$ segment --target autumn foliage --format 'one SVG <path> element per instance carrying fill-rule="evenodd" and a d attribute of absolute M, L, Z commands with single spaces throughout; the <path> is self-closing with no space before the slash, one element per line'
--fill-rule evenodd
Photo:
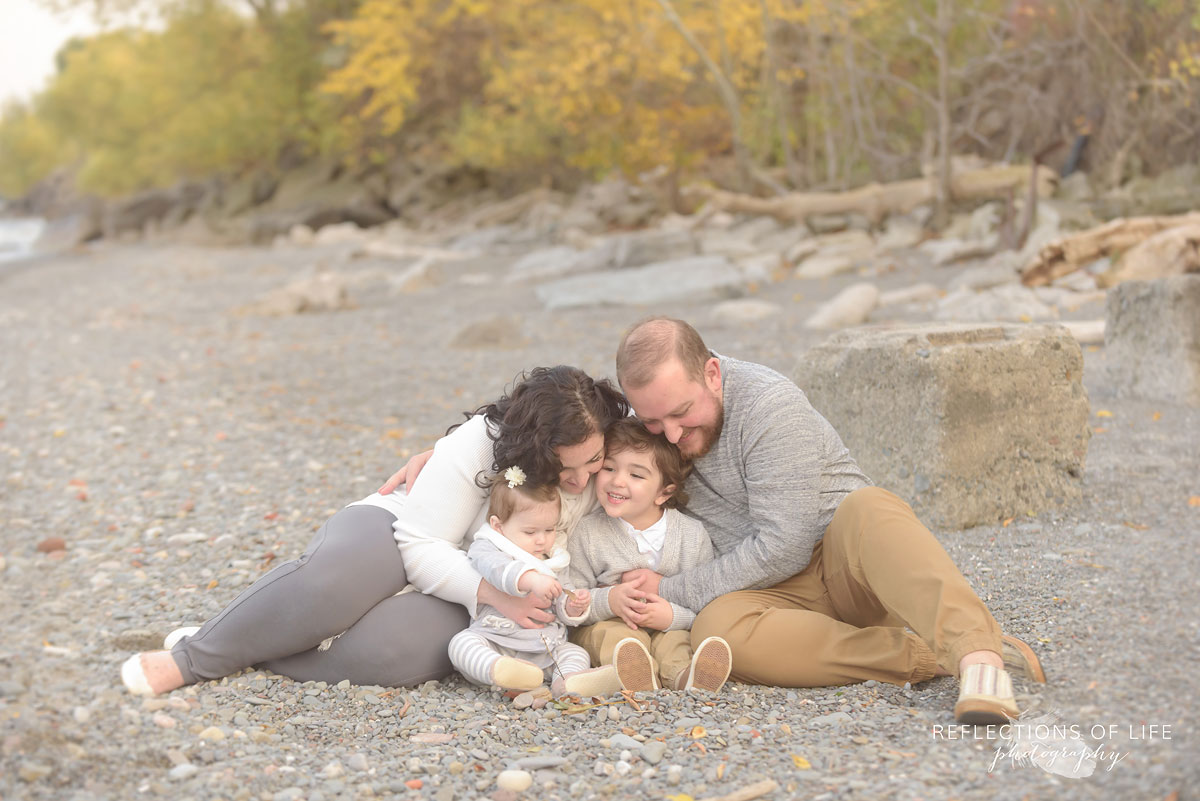
<path fill-rule="evenodd" d="M 0 119 L 0 194 L 18 196 L 59 166 L 72 166 L 83 189 L 114 195 L 214 174 L 236 175 L 320 155 L 363 166 L 401 159 L 563 182 L 619 170 L 631 175 L 656 168 L 679 177 L 705 176 L 767 193 L 789 187 L 836 188 L 915 175 L 942 155 L 974 153 L 996 160 L 1025 161 L 1058 145 L 1062 158 L 1081 134 L 1090 137 L 1086 159 L 1118 180 L 1130 172 L 1153 171 L 1195 153 L 1200 141 L 1200 14 L 1189 0 L 575 0 L 313 0 L 244 5 L 234 0 L 162 0 L 160 29 L 114 31 L 65 46 L 56 78 L 31 102 L 9 106 Z"/>

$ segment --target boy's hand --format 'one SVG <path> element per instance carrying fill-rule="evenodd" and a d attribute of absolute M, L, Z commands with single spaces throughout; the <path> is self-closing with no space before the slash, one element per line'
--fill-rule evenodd
<path fill-rule="evenodd" d="M 518 589 L 535 596 L 548 603 L 563 593 L 562 585 L 555 579 L 533 570 L 528 570 L 518 579 Z"/>
<path fill-rule="evenodd" d="M 643 625 L 645 616 L 647 596 L 635 583 L 626 582 L 612 586 L 609 590 L 608 599 L 612 612 L 619 617 L 632 629 L 636 629 Z"/>
<path fill-rule="evenodd" d="M 584 614 L 588 610 L 591 600 L 589 591 L 585 589 L 580 589 L 573 591 L 567 591 L 568 597 L 565 607 L 567 614 L 572 617 L 578 617 Z"/>
<path fill-rule="evenodd" d="M 657 596 L 651 596 L 647 601 L 645 614 L 642 626 L 657 631 L 666 631 L 673 621 L 674 612 L 669 602 Z"/>

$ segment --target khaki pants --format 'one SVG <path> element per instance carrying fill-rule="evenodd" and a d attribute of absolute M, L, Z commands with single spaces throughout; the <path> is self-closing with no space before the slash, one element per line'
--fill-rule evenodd
<path fill-rule="evenodd" d="M 573 629 L 570 634 L 570 640 L 586 650 L 595 666 L 612 664 L 615 645 L 623 639 L 630 637 L 638 639 L 647 647 L 660 677 L 662 687 L 673 688 L 676 677 L 690 666 L 692 651 L 689 632 L 685 630 L 662 632 L 645 628 L 631 629 L 621 619 L 611 619 L 594 624 Z"/>
<path fill-rule="evenodd" d="M 699 613 L 692 628 L 693 644 L 711 636 L 722 636 L 730 643 L 733 657 L 732 680 L 758 684 L 795 687 L 840 685 L 873 679 L 898 684 L 931 678 L 939 664 L 955 674 L 962 656 L 977 649 L 1001 652 L 1000 627 L 930 531 L 916 517 L 909 506 L 892 493 L 874 487 L 857 490 L 843 500 L 804 571 L 770 588 L 729 593 L 714 600 Z"/>

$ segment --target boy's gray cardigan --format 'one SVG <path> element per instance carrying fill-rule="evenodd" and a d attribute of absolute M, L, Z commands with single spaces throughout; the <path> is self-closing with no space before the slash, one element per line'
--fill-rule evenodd
<path fill-rule="evenodd" d="M 568 538 L 570 558 L 567 583 L 574 588 L 588 588 L 591 592 L 591 607 L 582 625 L 592 624 L 615 617 L 608 602 L 608 586 L 620 583 L 622 573 L 629 570 L 651 567 L 647 555 L 640 553 L 636 543 L 619 519 L 609 517 L 601 508 L 581 519 Z M 671 576 L 714 559 L 714 550 L 703 524 L 675 509 L 668 509 L 664 512 L 666 519 L 666 532 L 660 563 L 654 571 L 664 576 Z M 690 629 L 695 617 L 694 611 L 672 603 L 674 618 L 667 630 Z"/>

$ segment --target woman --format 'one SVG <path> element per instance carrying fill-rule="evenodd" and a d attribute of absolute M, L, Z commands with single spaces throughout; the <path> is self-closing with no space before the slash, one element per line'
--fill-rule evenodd
<path fill-rule="evenodd" d="M 244 591 L 218 615 L 165 650 L 134 655 L 122 666 L 122 681 L 134 694 L 158 694 L 202 680 L 216 679 L 255 665 L 300 681 L 316 680 L 387 686 L 410 685 L 446 676 L 452 669 L 447 654 L 447 642 L 466 625 L 477 604 L 486 602 L 523 626 L 536 627 L 553 619 L 536 597 L 510 597 L 488 584 L 471 566 L 462 547 L 465 536 L 479 527 L 487 508 L 487 493 L 479 478 L 519 464 L 532 485 L 557 485 L 563 500 L 559 531 L 567 532 L 591 506 L 590 478 L 602 467 L 604 430 L 611 421 L 629 414 L 623 395 L 607 380 L 595 381 L 574 367 L 536 368 L 521 377 L 509 394 L 481 408 L 436 443 L 433 456 L 407 494 L 375 494 L 342 509 L 324 524 L 301 557 L 278 566 Z"/>

